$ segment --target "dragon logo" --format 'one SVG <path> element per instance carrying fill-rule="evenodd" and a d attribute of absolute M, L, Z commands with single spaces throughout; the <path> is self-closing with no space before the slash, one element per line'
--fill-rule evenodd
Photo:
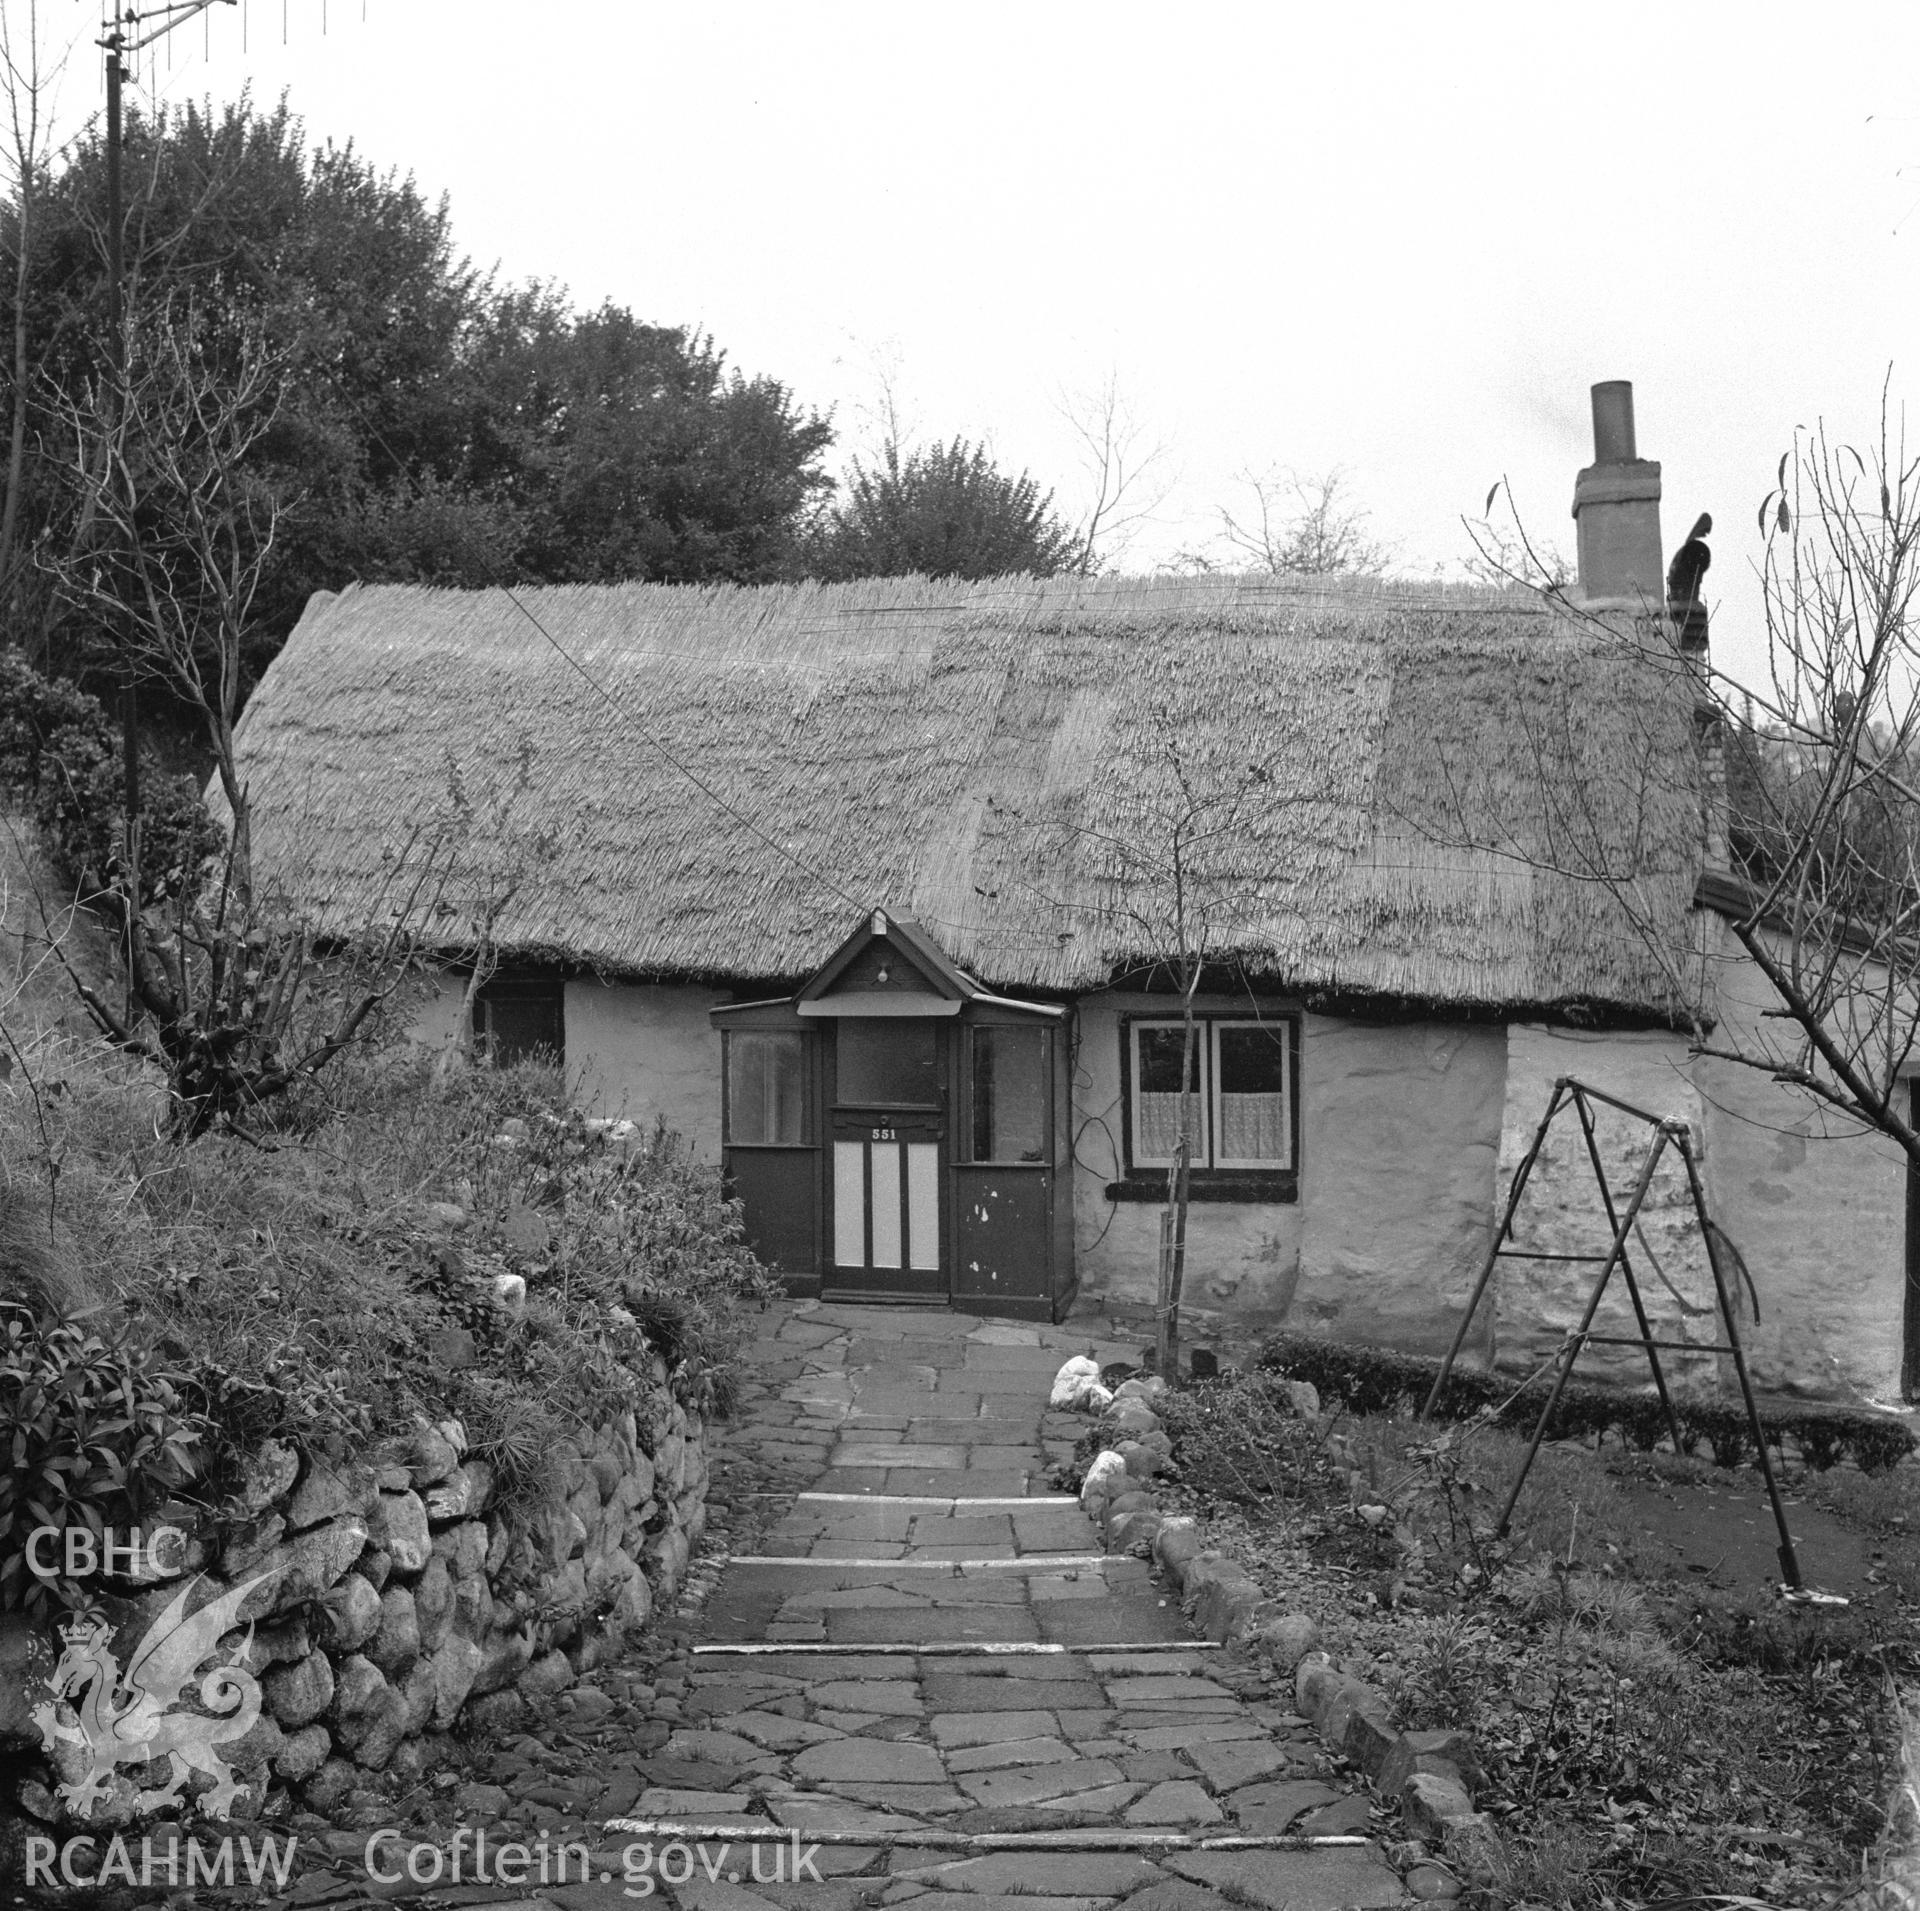
<path fill-rule="evenodd" d="M 237 1625 L 239 1610 L 256 1588 L 279 1576 L 277 1567 L 235 1586 L 190 1614 L 186 1606 L 200 1576 L 186 1582 L 141 1638 L 123 1674 L 107 1646 L 114 1629 L 97 1611 L 83 1614 L 60 1629 L 65 1649 L 45 1681 L 50 1697 L 31 1709 L 47 1753 L 64 1776 L 57 1795 L 76 1818 L 88 1818 L 120 1768 L 166 1759 L 171 1767 L 166 1782 L 137 1794 L 133 1805 L 142 1813 L 178 1804 L 189 1776 L 197 1770 L 214 1783 L 196 1802 L 207 1815 L 224 1820 L 247 1792 L 218 1748 L 246 1736 L 261 1716 L 261 1688 L 249 1668 L 254 1626 L 228 1658 L 217 1658 L 220 1639 Z M 207 1660 L 218 1659 L 198 1682 L 199 1711 L 187 1709 L 179 1700 Z"/>

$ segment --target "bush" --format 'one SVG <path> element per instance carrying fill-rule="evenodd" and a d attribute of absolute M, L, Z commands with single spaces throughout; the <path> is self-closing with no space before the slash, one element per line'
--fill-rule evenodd
<path fill-rule="evenodd" d="M 1282 1332 L 1265 1343 L 1256 1358 L 1259 1369 L 1312 1381 L 1324 1396 L 1340 1399 L 1355 1413 L 1384 1414 L 1403 1404 L 1423 1406 L 1441 1369 L 1439 1359 Z M 1848 1456 L 1869 1473 L 1893 1466 L 1920 1444 L 1906 1424 L 1888 1415 L 1817 1403 L 1778 1400 L 1758 1402 L 1761 1424 L 1770 1446 L 1792 1439 L 1808 1466 L 1821 1470 Z M 1648 1452 L 1669 1432 L 1657 1394 L 1575 1378 L 1564 1390 L 1547 1433 L 1554 1440 L 1612 1433 Z M 1545 1403 L 1551 1383 L 1543 1378 L 1518 1389 L 1509 1377 L 1455 1366 L 1435 1410 L 1437 1419 L 1463 1420 L 1506 1403 L 1516 1423 L 1531 1424 Z M 1730 1467 L 1752 1457 L 1753 1437 L 1743 1402 L 1683 1394 L 1673 1396 L 1684 1450 L 1708 1443 L 1718 1464 Z"/>
<path fill-rule="evenodd" d="M 206 1489 L 222 1491 L 239 1458 L 270 1437 L 342 1458 L 409 1430 L 417 1416 L 468 1421 L 474 1450 L 494 1463 L 509 1501 L 537 1498 L 558 1441 L 625 1409 L 653 1418 L 665 1389 L 697 1412 L 725 1407 L 747 1318 L 775 1289 L 744 1246 L 739 1208 L 669 1135 L 625 1136 L 571 1114 L 553 1070 L 473 1070 L 442 1091 L 415 1057 L 361 1058 L 284 1110 L 262 1147 L 215 1135 L 186 1150 L 154 1143 L 150 1092 L 79 1047 L 40 1052 L 41 1110 L 23 1091 L 0 1084 L 0 1148 L 39 1227 L 46 1226 L 48 1162 L 61 1165 L 53 1190 L 65 1258 L 98 1270 L 107 1309 L 171 1378 L 186 1411 L 204 1418 Z M 525 1279 L 525 1305 L 511 1310 L 497 1292 L 503 1274 Z"/>
<path fill-rule="evenodd" d="M 189 1378 L 144 1350 L 61 1317 L 41 1321 L 21 1302 L 0 1302 L 0 1451 L 7 1463 L 0 1475 L 0 1610 L 34 1609 L 70 1592 L 66 1581 L 40 1580 L 29 1571 L 25 1552 L 36 1528 L 87 1529 L 98 1538 L 110 1528 L 123 1537 L 146 1513 L 197 1474 L 206 1424 L 187 1404 Z"/>
<path fill-rule="evenodd" d="M 1276 1376 L 1254 1374 L 1234 1376 L 1171 1391 L 1154 1404 L 1164 1430 L 1174 1442 L 1183 1480 L 1197 1490 L 1244 1503 L 1275 1497 L 1297 1498 L 1317 1476 L 1326 1472 L 1325 1444 L 1329 1428 L 1302 1420 Z"/>
<path fill-rule="evenodd" d="M 75 883 L 95 890 L 122 882 L 121 852 L 125 810 L 122 744 L 119 732 L 98 699 L 64 681 L 42 677 L 13 652 L 0 649 L 0 785 L 25 801 L 61 874 Z M 209 817 L 195 779 L 169 771 L 147 751 L 141 759 L 141 901 L 148 904 L 193 888 L 205 859 L 219 850 L 224 839 Z"/>

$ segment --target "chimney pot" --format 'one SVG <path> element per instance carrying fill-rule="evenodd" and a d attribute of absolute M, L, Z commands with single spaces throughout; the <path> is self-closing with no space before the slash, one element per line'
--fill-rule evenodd
<path fill-rule="evenodd" d="M 1598 382 L 1591 389 L 1591 396 L 1596 464 L 1636 461 L 1636 449 L 1632 385 L 1627 379 Z"/>

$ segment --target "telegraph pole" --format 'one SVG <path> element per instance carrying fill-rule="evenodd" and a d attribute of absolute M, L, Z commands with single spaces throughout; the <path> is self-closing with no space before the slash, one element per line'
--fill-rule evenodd
<path fill-rule="evenodd" d="M 123 274 L 123 121 L 122 90 L 127 55 L 139 52 L 215 4 L 235 4 L 237 0 L 182 0 L 143 10 L 133 5 L 110 12 L 99 44 L 105 52 L 106 103 L 108 320 L 109 401 L 116 409 L 108 430 L 120 427 L 118 413 L 127 367 Z M 123 848 L 128 894 L 128 1015 L 133 1015 L 135 935 L 140 899 L 140 805 L 139 726 L 131 644 L 121 631 L 126 666 L 122 697 L 125 818 Z"/>

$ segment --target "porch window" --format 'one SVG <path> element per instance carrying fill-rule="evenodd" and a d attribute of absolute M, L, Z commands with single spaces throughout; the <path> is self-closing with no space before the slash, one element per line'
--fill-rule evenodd
<path fill-rule="evenodd" d="M 1272 1175 L 1294 1169 L 1291 1017 L 1196 1016 L 1185 1086 L 1193 1098 L 1190 1165 L 1196 1175 Z M 1164 1170 L 1172 1165 L 1180 1131 L 1183 1056 L 1187 1034 L 1180 1020 L 1141 1019 L 1126 1024 L 1128 1092 L 1128 1162 L 1132 1170 Z"/>
<path fill-rule="evenodd" d="M 806 1047 L 809 1037 L 803 1032 L 731 1030 L 726 1033 L 726 1141 L 741 1145 L 804 1145 L 806 1138 Z"/>
<path fill-rule="evenodd" d="M 937 1106 L 941 1097 L 936 1023 L 924 1018 L 841 1019 L 837 1029 L 837 1103 L 858 1106 Z"/>
<path fill-rule="evenodd" d="M 1028 1027 L 982 1026 L 971 1029 L 972 1134 L 971 1157 L 975 1162 L 1038 1163 L 1044 1160 L 1049 1085 L 1048 1030 Z"/>
<path fill-rule="evenodd" d="M 482 985 L 475 998 L 472 1011 L 476 1050 L 487 1061 L 499 1067 L 537 1058 L 558 1064 L 564 1061 L 564 985 L 561 976 L 548 974 L 495 974 Z"/>

